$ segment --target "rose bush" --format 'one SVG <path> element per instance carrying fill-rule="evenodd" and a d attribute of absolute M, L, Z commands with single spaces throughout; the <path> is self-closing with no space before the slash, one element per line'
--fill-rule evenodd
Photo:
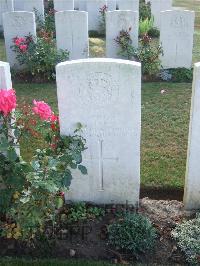
<path fill-rule="evenodd" d="M 23 67 L 20 71 L 33 77 L 40 77 L 43 79 L 48 80 L 55 79 L 55 68 L 56 64 L 69 59 L 69 52 L 66 50 L 57 50 L 55 39 L 53 39 L 53 34 L 49 33 L 44 30 L 40 30 L 40 35 L 36 38 L 30 35 L 23 37 L 17 37 L 19 36 L 13 38 L 13 44 L 11 48 L 16 54 L 16 58 L 19 63 Z"/>
<path fill-rule="evenodd" d="M 85 145 L 85 141 L 80 134 L 80 128 L 75 130 L 73 135 L 67 136 L 60 136 L 59 129 L 59 117 L 54 113 L 49 105 L 42 101 L 33 100 L 33 106 L 24 105 L 22 110 L 15 111 L 16 105 L 16 99 L 15 92 L 13 89 L 8 91 L 4 90 L 0 90 L 0 119 L 1 123 L 0 128 L 0 199 L 1 235 L 5 237 L 25 240 L 30 241 L 43 231 L 47 222 L 54 223 L 56 213 L 63 203 L 64 192 L 68 190 L 72 179 L 71 169 L 79 169 L 83 174 L 87 174 L 86 168 L 81 164 L 82 160 L 82 152 L 86 149 Z M 45 148 L 41 149 L 37 149 L 34 156 L 30 162 L 26 162 L 18 153 L 18 146 L 20 142 L 24 137 L 39 138 L 43 140 L 45 144 Z"/>

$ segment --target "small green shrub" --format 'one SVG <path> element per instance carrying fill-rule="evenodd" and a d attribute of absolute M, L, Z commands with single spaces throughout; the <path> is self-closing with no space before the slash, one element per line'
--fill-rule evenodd
<path fill-rule="evenodd" d="M 176 226 L 176 227 L 172 232 L 172 237 L 177 241 L 178 245 L 183 252 L 185 253 L 187 261 L 192 264 L 198 264 L 199 266 L 200 260 L 200 215 L 198 215 L 195 219 L 188 221 L 183 222 L 183 223 Z"/>
<path fill-rule="evenodd" d="M 172 81 L 177 82 L 186 82 L 191 83 L 193 79 L 193 69 L 181 68 L 177 68 L 175 69 L 170 69 L 170 73 L 172 74 Z"/>
<path fill-rule="evenodd" d="M 128 213 L 123 217 L 121 217 L 115 222 L 108 227 L 109 239 L 109 243 L 115 247 L 115 248 L 124 250 L 133 253 L 137 257 L 141 253 L 143 253 L 148 250 L 151 250 L 154 246 L 156 235 L 156 231 L 149 220 L 141 214 L 132 213 Z"/>
<path fill-rule="evenodd" d="M 151 19 L 147 18 L 143 20 L 141 19 L 139 22 L 139 36 L 142 36 L 146 34 L 153 28 L 153 24 L 154 22 L 153 17 L 149 18 Z"/>
<path fill-rule="evenodd" d="M 146 34 L 140 39 L 140 43 L 138 48 L 134 48 L 132 44 L 132 40 L 130 34 L 131 28 L 127 31 L 123 31 L 125 30 L 120 31 L 119 35 L 115 40 L 115 41 L 119 46 L 119 50 L 118 54 L 122 56 L 123 58 L 131 60 L 135 60 L 141 62 L 142 68 L 142 74 L 145 75 L 151 76 L 156 75 L 160 70 L 161 66 L 160 55 L 164 53 L 163 52 L 161 45 L 156 45 L 152 44 L 152 41 L 150 37 Z"/>
<path fill-rule="evenodd" d="M 150 19 L 151 17 L 151 6 L 150 2 L 146 3 L 145 4 L 145 0 L 140 0 L 139 7 L 139 14 L 140 20 L 145 20 L 146 18 Z"/>
<path fill-rule="evenodd" d="M 43 31 L 50 33 L 55 37 L 55 13 L 56 11 L 54 9 L 50 9 L 46 10 L 44 17 L 44 20 L 43 18 L 40 13 L 39 13 L 37 9 L 34 9 L 34 11 L 36 16 L 37 30 L 40 34 L 40 31 L 45 32 Z"/>

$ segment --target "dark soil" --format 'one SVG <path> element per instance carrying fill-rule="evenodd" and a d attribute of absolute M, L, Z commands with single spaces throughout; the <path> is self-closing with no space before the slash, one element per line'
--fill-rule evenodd
<path fill-rule="evenodd" d="M 187 219 L 192 217 L 192 213 L 184 211 L 182 202 L 174 200 L 170 201 L 158 200 L 154 200 L 147 198 L 140 200 L 140 206 L 137 211 L 148 217 L 156 228 L 158 233 L 155 249 L 151 252 L 144 253 L 136 259 L 132 254 L 128 254 L 121 251 L 117 251 L 112 247 L 108 245 L 108 241 L 107 226 L 115 220 L 116 212 L 120 210 L 125 211 L 125 206 L 104 206 L 106 213 L 103 218 L 84 222 L 74 223 L 68 226 L 59 223 L 59 227 L 55 229 L 53 234 L 51 227 L 47 228 L 46 235 L 50 240 L 48 241 L 44 239 L 43 241 L 37 243 L 35 247 L 28 247 L 14 240 L 8 240 L 1 238 L 0 245 L 0 256 L 31 256 L 32 258 L 37 257 L 72 258 L 70 257 L 97 260 L 103 260 L 116 263 L 128 264 L 132 264 L 137 261 L 149 265 L 155 264 L 160 265 L 185 265 L 185 258 L 177 246 L 175 241 L 171 237 L 171 230 L 175 227 L 176 223 L 180 223 L 185 218 Z M 129 211 L 136 211 L 132 209 Z"/>

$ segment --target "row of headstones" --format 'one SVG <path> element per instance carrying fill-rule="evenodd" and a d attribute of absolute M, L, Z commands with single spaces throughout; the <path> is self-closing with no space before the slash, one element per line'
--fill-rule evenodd
<path fill-rule="evenodd" d="M 88 149 L 83 153 L 83 164 L 88 168 L 88 176 L 83 176 L 74 170 L 73 174 L 74 177 L 69 191 L 66 195 L 66 200 L 79 201 L 86 201 L 101 204 L 108 204 L 112 203 L 123 204 L 127 203 L 136 205 L 139 201 L 140 179 L 140 151 L 141 129 L 141 64 L 133 61 L 114 59 L 86 59 L 82 60 L 69 61 L 58 64 L 56 68 L 57 90 L 61 132 L 62 135 L 72 134 L 78 121 L 83 125 L 83 136 L 86 140 Z M 184 201 L 186 209 L 200 209 L 200 166 L 199 162 L 200 154 L 200 144 L 199 140 L 200 132 L 200 63 L 196 63 L 194 67 L 194 75 L 189 138 L 185 187 Z M 12 88 L 10 71 L 8 63 L 0 62 L 0 89 L 8 89 Z"/>
<path fill-rule="evenodd" d="M 164 69 L 182 67 L 190 68 L 192 63 L 193 40 L 194 28 L 194 18 L 195 14 L 193 11 L 179 10 L 172 10 L 170 11 L 162 11 L 161 16 L 160 41 L 162 45 L 164 53 L 161 57 L 161 63 Z M 58 49 L 67 49 L 70 53 L 70 60 L 75 59 L 89 58 L 88 25 L 88 13 L 84 11 L 62 11 L 55 14 L 56 28 L 56 39 Z M 134 47 L 138 47 L 138 38 L 139 16 L 138 12 L 134 11 L 108 11 L 106 14 L 106 57 L 111 58 L 119 58 L 118 52 L 119 48 L 115 40 L 121 30 L 128 30 L 131 28 L 130 34 Z M 13 44 L 13 38 L 17 36 L 21 38 L 30 34 L 36 37 L 36 31 L 35 16 L 33 12 L 10 12 L 3 15 L 4 33 L 8 61 L 12 67 L 17 64 L 14 53 L 11 48 Z"/>
<path fill-rule="evenodd" d="M 117 9 L 124 10 L 139 11 L 139 0 L 54 0 L 54 9 L 57 11 L 72 10 L 87 11 L 89 14 L 89 30 L 98 30 L 98 25 L 99 9 L 106 5 L 109 11 L 113 11 Z M 4 12 L 19 11 L 27 11 L 32 12 L 34 7 L 43 18 L 44 16 L 44 4 L 43 0 L 1 0 L 0 3 L 0 28 L 2 24 L 2 15 Z M 168 10 L 172 10 L 172 0 L 145 0 L 151 3 L 151 11 L 154 17 L 154 22 L 156 27 L 160 28 L 160 11 Z"/>

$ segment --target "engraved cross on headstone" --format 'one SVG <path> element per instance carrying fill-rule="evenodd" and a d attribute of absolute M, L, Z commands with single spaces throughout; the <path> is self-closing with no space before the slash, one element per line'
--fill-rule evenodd
<path fill-rule="evenodd" d="M 84 159 L 87 161 L 98 161 L 99 165 L 99 175 L 100 187 L 99 191 L 104 191 L 104 161 L 107 160 L 118 161 L 118 158 L 106 157 L 103 156 L 103 140 L 98 140 L 99 146 L 99 154 L 98 158 Z"/>

